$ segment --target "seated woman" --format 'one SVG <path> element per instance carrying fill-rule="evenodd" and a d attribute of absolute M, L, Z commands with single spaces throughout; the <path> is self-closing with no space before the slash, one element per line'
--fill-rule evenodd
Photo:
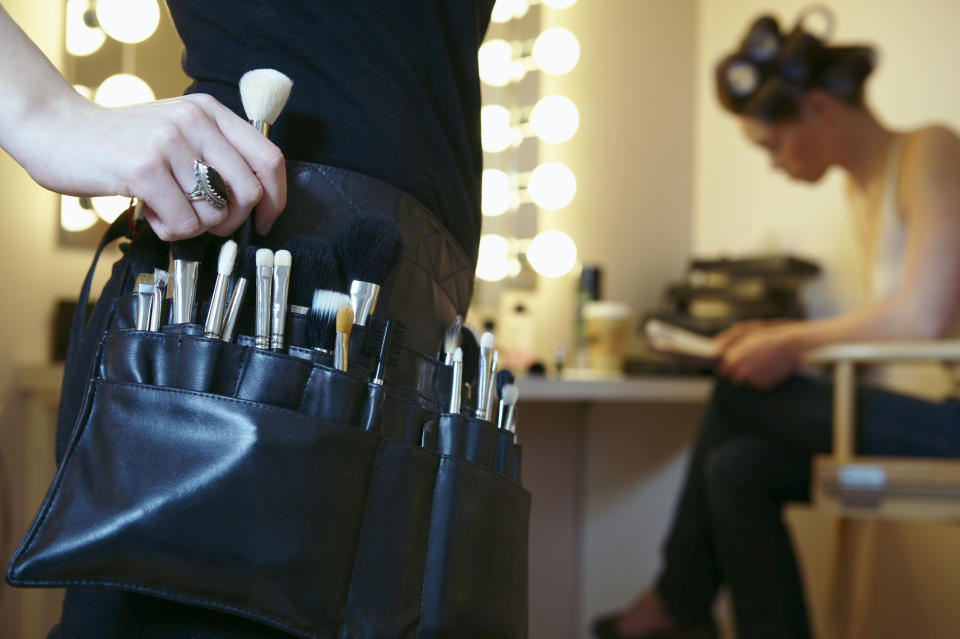
<path fill-rule="evenodd" d="M 723 106 L 737 116 L 748 139 L 769 152 L 773 165 L 799 180 L 816 183 L 832 165 L 840 167 L 848 177 L 851 212 L 859 217 L 863 260 L 872 274 L 870 302 L 855 312 L 816 321 L 745 322 L 716 337 L 722 356 L 717 384 L 704 418 L 666 544 L 663 574 L 624 612 L 598 621 L 593 629 L 600 638 L 692 638 L 717 636 L 709 613 L 720 584 L 729 586 L 740 639 L 787 639 L 811 636 L 801 579 L 781 510 L 784 502 L 809 499 L 811 456 L 831 449 L 831 384 L 797 372 L 803 352 L 834 342 L 891 338 L 933 338 L 952 333 L 960 294 L 960 137 L 942 126 L 897 132 L 882 125 L 863 101 L 863 83 L 874 67 L 874 52 L 867 47 L 833 47 L 804 28 L 804 19 L 789 33 L 781 32 L 775 18 L 763 17 L 754 22 L 739 47 L 716 67 L 717 92 Z M 884 376 L 887 388 L 872 386 L 858 390 L 859 450 L 874 455 L 960 456 L 960 402 L 919 399 L 917 391 L 933 388 L 931 378 Z M 935 377 L 946 393 L 953 389 L 947 369 L 937 368 Z"/>

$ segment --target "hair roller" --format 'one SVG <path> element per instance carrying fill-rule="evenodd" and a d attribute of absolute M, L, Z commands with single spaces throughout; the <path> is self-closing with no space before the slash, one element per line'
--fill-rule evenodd
<path fill-rule="evenodd" d="M 826 91 L 846 101 L 859 101 L 864 81 L 874 68 L 876 64 L 876 53 L 871 47 L 829 47 L 825 55 L 827 59 L 820 77 L 820 83 Z"/>
<path fill-rule="evenodd" d="M 784 42 L 778 62 L 777 69 L 780 75 L 787 81 L 801 87 L 806 87 L 810 82 L 819 63 L 824 47 L 823 43 L 816 37 L 804 31 L 798 26 Z"/>
<path fill-rule="evenodd" d="M 757 63 L 766 63 L 772 60 L 779 54 L 782 39 L 778 22 L 772 16 L 763 16 L 754 21 L 742 43 L 740 51 Z"/>

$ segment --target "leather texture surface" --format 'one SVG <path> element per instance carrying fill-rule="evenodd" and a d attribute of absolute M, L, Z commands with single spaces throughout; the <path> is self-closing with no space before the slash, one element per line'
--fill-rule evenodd
<path fill-rule="evenodd" d="M 199 325 L 166 326 L 159 332 L 131 330 L 132 304 L 128 273 L 120 266 L 105 291 L 92 363 L 74 354 L 66 379 L 86 380 L 69 441 L 50 490 L 8 567 L 7 580 L 14 585 L 119 588 L 240 615 L 308 639 L 433 637 L 526 638 L 527 544 L 530 495 L 518 484 L 520 448 L 488 423 L 440 412 L 448 400 L 449 370 L 415 348 L 407 348 L 383 385 L 371 382 L 368 362 L 352 357 L 347 372 L 336 370 L 323 355 L 300 347 L 281 354 L 205 338 Z M 470 299 L 456 245 L 445 235 L 446 248 L 411 241 L 405 268 L 378 310 L 407 317 L 424 340 Z M 355 193 L 368 180 L 312 168 L 298 173 L 311 188 L 345 192 L 313 194 L 318 202 L 349 200 L 335 215 L 351 215 L 369 204 Z M 430 225 L 413 213 L 415 203 L 397 195 L 393 203 L 397 217 Z M 425 290 L 407 294 L 412 281 Z"/>

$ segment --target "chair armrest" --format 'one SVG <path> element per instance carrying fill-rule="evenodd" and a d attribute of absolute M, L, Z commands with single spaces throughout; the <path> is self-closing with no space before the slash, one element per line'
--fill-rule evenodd
<path fill-rule="evenodd" d="M 858 363 L 901 361 L 960 361 L 960 339 L 942 339 L 940 340 L 889 340 L 885 341 L 846 343 L 831 345 L 812 350 L 805 354 L 804 361 L 809 364 L 831 364 L 843 361 Z"/>

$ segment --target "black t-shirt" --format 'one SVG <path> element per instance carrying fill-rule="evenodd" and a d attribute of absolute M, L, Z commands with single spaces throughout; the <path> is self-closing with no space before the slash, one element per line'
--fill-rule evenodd
<path fill-rule="evenodd" d="M 276 68 L 295 81 L 291 99 L 269 134 L 289 159 L 323 163 L 355 171 L 391 184 L 415 197 L 434 213 L 475 263 L 480 230 L 480 178 L 482 163 L 479 126 L 480 95 L 476 52 L 485 32 L 494 0 L 269 0 L 167 0 L 184 45 L 183 68 L 194 81 L 187 92 L 208 92 L 243 117 L 237 85 L 242 74 L 254 68 Z"/>

